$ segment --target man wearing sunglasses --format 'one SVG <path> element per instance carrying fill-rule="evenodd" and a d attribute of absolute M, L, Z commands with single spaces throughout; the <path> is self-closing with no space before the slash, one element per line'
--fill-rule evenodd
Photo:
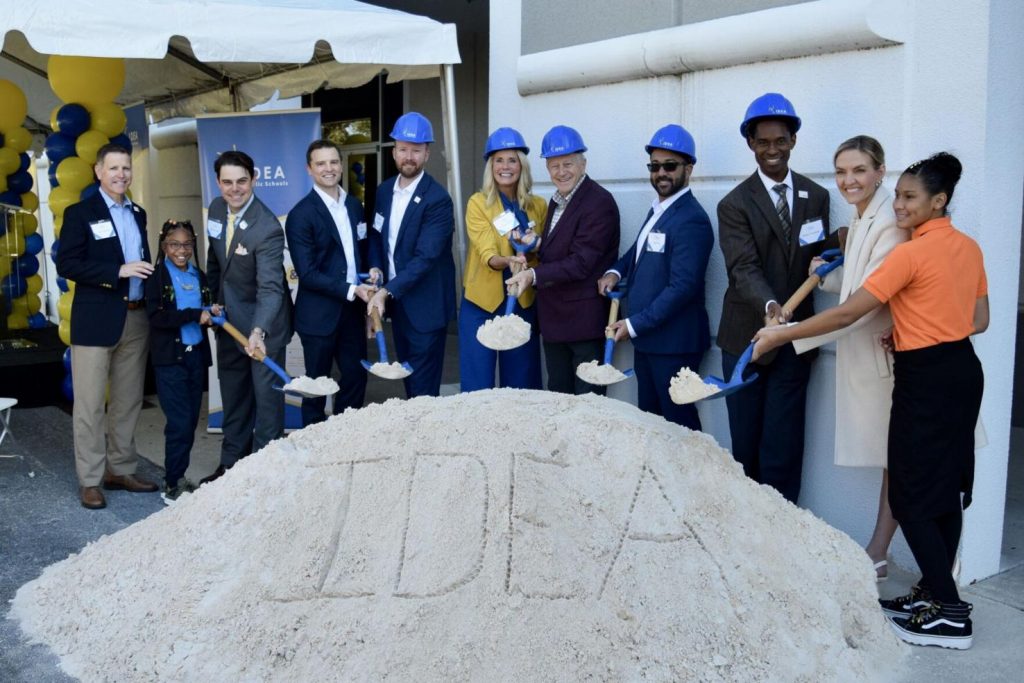
<path fill-rule="evenodd" d="M 694 430 L 700 430 L 701 424 L 694 404 L 678 405 L 671 401 L 668 390 L 672 376 L 684 366 L 696 372 L 704 353 L 710 346 L 709 324 L 705 304 L 705 273 L 714 240 L 709 218 L 688 187 L 696 159 L 694 138 L 682 127 L 671 123 L 656 131 L 647 147 L 650 181 L 657 194 L 632 247 L 597 282 L 598 293 L 605 295 L 622 280 L 629 282 L 625 298 L 628 316 L 612 325 L 616 341 L 630 337 L 633 345 L 639 408 Z"/>

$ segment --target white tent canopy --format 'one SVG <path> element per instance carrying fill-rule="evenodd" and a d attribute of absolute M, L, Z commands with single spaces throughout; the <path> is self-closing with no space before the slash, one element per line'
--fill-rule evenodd
<path fill-rule="evenodd" d="M 270 98 L 276 89 L 286 98 L 322 87 L 353 87 L 367 82 L 386 69 L 390 82 L 406 79 L 439 77 L 442 66 L 460 63 L 455 25 L 351 0 L 108 0 L 101 3 L 76 0 L 47 0 L 43 2 L 4 2 L 0 24 L 5 40 L 0 75 L 21 84 L 25 79 L 12 77 L 20 69 L 44 78 L 48 54 L 127 58 L 127 82 L 117 102 L 127 105 L 145 102 L 154 121 L 173 116 L 247 109 Z M 45 124 L 56 98 L 33 107 L 31 88 L 23 88 L 30 97 L 30 117 Z"/>

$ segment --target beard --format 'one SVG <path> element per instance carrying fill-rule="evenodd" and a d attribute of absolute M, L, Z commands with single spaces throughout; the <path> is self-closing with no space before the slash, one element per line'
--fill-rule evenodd
<path fill-rule="evenodd" d="M 399 168 L 399 172 L 404 178 L 411 179 L 415 178 L 422 170 L 424 167 L 413 162 L 406 162 Z"/>

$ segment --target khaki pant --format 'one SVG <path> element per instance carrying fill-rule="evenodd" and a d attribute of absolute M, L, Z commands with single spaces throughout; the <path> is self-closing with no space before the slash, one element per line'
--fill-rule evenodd
<path fill-rule="evenodd" d="M 149 338 L 149 325 L 145 309 L 128 310 L 123 331 L 117 344 L 109 347 L 74 345 L 72 349 L 72 372 L 74 397 L 73 428 L 77 477 L 81 486 L 99 486 L 105 469 L 116 475 L 134 474 L 137 466 L 137 455 L 134 434 L 143 398 L 146 362 Z M 109 380 L 109 403 L 104 411 Z"/>

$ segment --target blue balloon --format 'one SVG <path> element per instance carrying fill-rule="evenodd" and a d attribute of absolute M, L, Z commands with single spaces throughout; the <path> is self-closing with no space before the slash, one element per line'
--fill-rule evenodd
<path fill-rule="evenodd" d="M 67 373 L 71 373 L 71 349 L 69 346 L 65 351 L 62 357 L 63 361 L 64 367 Z"/>
<path fill-rule="evenodd" d="M 75 138 L 59 132 L 52 134 L 46 138 L 44 147 L 48 158 L 53 169 L 65 158 L 76 155 L 75 144 Z"/>
<path fill-rule="evenodd" d="M 32 176 L 26 171 L 22 170 L 8 176 L 8 187 L 9 191 L 16 193 L 20 196 L 22 194 L 30 191 L 33 186 L 33 181 Z"/>
<path fill-rule="evenodd" d="M 62 392 L 66 400 L 73 403 L 74 399 L 72 375 L 69 372 L 65 377 L 62 383 Z"/>
<path fill-rule="evenodd" d="M 14 271 L 25 277 L 29 277 L 36 274 L 39 270 L 40 265 L 37 256 L 33 255 L 25 255 L 16 259 L 14 266 Z M 29 236 L 30 237 L 37 236 L 37 233 Z M 26 237 L 26 248 L 28 245 L 28 240 Z"/>
<path fill-rule="evenodd" d="M 98 193 L 99 189 L 99 184 L 95 182 L 83 188 L 80 194 L 80 200 L 83 201 L 90 198 Z"/>
<path fill-rule="evenodd" d="M 131 154 L 133 148 L 130 137 L 126 133 L 122 133 L 111 138 L 110 143 L 122 146 Z"/>
<path fill-rule="evenodd" d="M 57 164 L 51 164 L 48 171 L 48 178 L 51 188 L 59 187 L 59 182 L 56 176 Z"/>
<path fill-rule="evenodd" d="M 27 283 L 25 277 L 19 277 L 17 274 L 13 273 L 4 278 L 0 286 L 6 299 L 15 299 L 25 294 L 27 290 Z"/>
<path fill-rule="evenodd" d="M 61 292 L 65 292 L 69 291 L 69 286 L 66 279 L 62 277 L 58 276 L 56 279 L 56 283 L 58 288 Z"/>
<path fill-rule="evenodd" d="M 88 110 L 83 105 L 71 103 L 63 106 L 58 110 L 56 117 L 59 132 L 72 138 L 76 138 L 90 128 L 91 120 Z"/>
<path fill-rule="evenodd" d="M 22 152 L 19 156 L 20 160 L 19 171 L 27 172 L 31 164 L 31 160 L 29 156 L 26 152 Z"/>
<path fill-rule="evenodd" d="M 28 320 L 28 324 L 31 329 L 40 329 L 45 327 L 49 324 L 47 319 L 40 311 L 29 316 Z"/>
<path fill-rule="evenodd" d="M 60 245 L 60 239 L 55 239 L 51 246 L 51 258 L 55 265 L 57 263 L 58 253 Z M 68 291 L 65 289 L 61 291 Z"/>
<path fill-rule="evenodd" d="M 25 253 L 34 256 L 42 251 L 44 244 L 42 236 L 38 232 L 25 236 Z"/>
<path fill-rule="evenodd" d="M 21 207 L 22 203 L 21 194 L 10 190 L 0 193 L 0 203 Z"/>

